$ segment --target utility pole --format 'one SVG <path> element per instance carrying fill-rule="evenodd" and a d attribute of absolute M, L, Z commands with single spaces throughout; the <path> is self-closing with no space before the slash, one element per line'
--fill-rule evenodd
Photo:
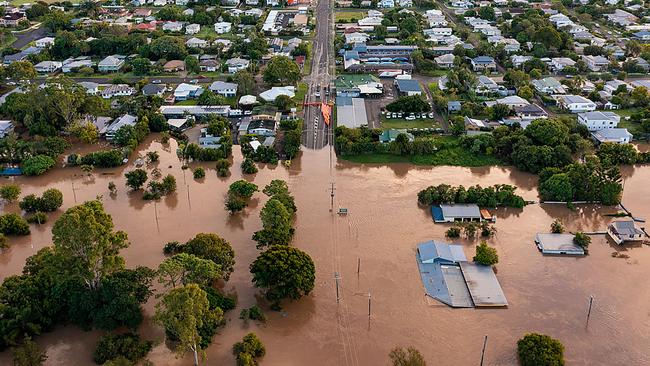
<path fill-rule="evenodd" d="M 486 347 L 486 345 L 488 337 L 489 336 L 485 335 L 484 340 L 482 351 L 481 355 L 480 366 L 483 366 L 484 356 L 485 351 Z"/>
<path fill-rule="evenodd" d="M 588 327 L 588 324 L 592 308 L 593 301 L 595 296 L 591 295 L 589 300 L 589 304 L 587 317 L 587 321 L 586 323 Z"/>
<path fill-rule="evenodd" d="M 368 318 L 372 317 L 371 316 L 371 294 L 369 289 L 368 296 Z"/>
<path fill-rule="evenodd" d="M 333 203 L 335 194 L 334 191 L 336 190 L 334 181 L 333 183 L 332 181 L 331 184 L 330 193 L 331 199 L 330 212 L 334 211 L 333 210 Z"/>
<path fill-rule="evenodd" d="M 357 274 L 359 277 L 360 271 L 360 258 L 359 256 L 357 263 Z"/>
<path fill-rule="evenodd" d="M 338 304 L 340 300 L 339 289 L 339 281 L 340 277 L 338 272 L 335 272 L 336 291 L 336 300 Z"/>
<path fill-rule="evenodd" d="M 74 185 L 74 181 L 72 180 L 71 179 L 72 190 L 75 203 L 76 204 L 77 202 L 76 193 Z"/>

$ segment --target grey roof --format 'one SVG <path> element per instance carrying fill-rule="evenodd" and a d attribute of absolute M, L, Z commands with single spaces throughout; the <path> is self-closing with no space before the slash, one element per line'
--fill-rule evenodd
<path fill-rule="evenodd" d="M 422 90 L 418 81 L 417 80 L 409 79 L 399 79 L 397 80 L 396 80 L 398 88 L 401 92 L 422 92 Z"/>
<path fill-rule="evenodd" d="M 146 95 L 155 95 L 159 93 L 164 91 L 167 87 L 163 84 L 146 84 L 142 89 L 143 94 Z"/>
<path fill-rule="evenodd" d="M 357 128 L 368 123 L 364 99 L 360 98 L 336 97 L 337 115 L 337 125 L 344 126 L 350 128 Z"/>
<path fill-rule="evenodd" d="M 515 106 L 514 108 L 516 113 L 524 113 L 529 114 L 533 113 L 546 115 L 546 112 L 540 107 L 535 104 L 527 104 L 529 105 L 519 106 Z"/>
<path fill-rule="evenodd" d="M 573 243 L 574 235 L 572 234 L 542 233 L 537 233 L 535 239 L 535 241 L 539 249 L 545 254 L 563 254 L 584 255 L 584 249 Z"/>
<path fill-rule="evenodd" d="M 474 204 L 441 204 L 440 207 L 445 217 L 454 218 L 481 218 L 480 211 L 478 205 Z"/>
<path fill-rule="evenodd" d="M 617 140 L 628 138 L 632 138 L 632 134 L 628 132 L 627 128 L 612 128 L 610 129 L 605 129 L 593 132 L 592 136 L 600 141 Z"/>
<path fill-rule="evenodd" d="M 478 64 L 490 64 L 495 62 L 494 58 L 487 56 L 478 56 L 471 60 L 475 63 Z"/>
<path fill-rule="evenodd" d="M 486 266 L 470 262 L 460 262 L 460 267 L 475 307 L 487 307 L 508 306 L 507 300 L 496 276 L 491 266 Z"/>
<path fill-rule="evenodd" d="M 618 122 L 620 121 L 620 116 L 613 112 L 607 112 L 609 111 L 604 112 L 600 111 L 591 111 L 589 112 L 579 113 L 578 116 L 587 120 L 606 120 Z"/>
<path fill-rule="evenodd" d="M 566 95 L 562 97 L 565 103 L 569 104 L 576 103 L 593 103 L 592 101 L 586 98 L 579 95 Z"/>
<path fill-rule="evenodd" d="M 468 308 L 473 306 L 472 300 L 460 269 L 457 265 L 448 265 L 437 262 L 433 263 L 423 263 L 420 257 L 420 252 L 416 251 L 417 262 L 422 281 L 427 295 L 452 307 Z"/>
<path fill-rule="evenodd" d="M 624 220 L 620 221 L 615 221 L 609 224 L 616 232 L 622 235 L 631 236 L 637 235 L 641 233 L 641 231 L 635 227 L 634 221 L 630 220 Z"/>
<path fill-rule="evenodd" d="M 461 245 L 451 245 L 440 241 L 430 240 L 430 241 L 419 244 L 418 249 L 421 261 L 426 262 L 445 262 L 456 263 L 462 261 L 467 261 Z"/>
<path fill-rule="evenodd" d="M 238 86 L 239 85 L 235 83 L 231 83 L 220 81 L 215 81 L 210 85 L 209 89 L 213 91 L 217 91 L 226 90 L 232 89 L 237 90 Z"/>

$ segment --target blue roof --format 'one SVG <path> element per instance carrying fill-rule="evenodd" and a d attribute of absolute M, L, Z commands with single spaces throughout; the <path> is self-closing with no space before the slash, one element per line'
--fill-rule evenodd
<path fill-rule="evenodd" d="M 650 35 L 650 31 L 644 30 L 637 32 L 632 35 L 634 35 L 638 37 L 646 36 Z"/>
<path fill-rule="evenodd" d="M 346 60 L 353 59 L 359 59 L 359 55 L 357 51 L 345 51 L 344 55 L 344 59 Z"/>
<path fill-rule="evenodd" d="M 351 97 L 347 97 L 339 96 L 340 97 L 336 97 L 335 105 L 340 106 L 352 105 L 352 99 Z"/>
<path fill-rule="evenodd" d="M 460 245 L 452 245 L 442 242 L 431 240 L 432 241 L 425 242 L 418 245 L 418 249 L 420 256 L 420 260 L 423 262 L 435 262 L 456 263 L 462 261 L 468 261 Z"/>
<path fill-rule="evenodd" d="M 431 209 L 432 217 L 435 222 L 440 222 L 444 221 L 444 216 L 441 208 L 439 207 L 441 206 L 432 206 Z"/>
<path fill-rule="evenodd" d="M 17 167 L 11 167 L 1 168 L 0 166 L 0 175 L 5 176 L 11 176 L 22 175 L 22 171 L 21 168 Z"/>
<path fill-rule="evenodd" d="M 398 87 L 401 92 L 420 92 L 422 91 L 419 83 L 417 80 L 407 79 L 398 79 L 397 82 Z"/>
<path fill-rule="evenodd" d="M 488 56 L 479 56 L 473 59 L 474 64 L 475 63 L 479 63 L 477 64 L 483 63 L 487 64 L 495 62 L 493 58 Z"/>

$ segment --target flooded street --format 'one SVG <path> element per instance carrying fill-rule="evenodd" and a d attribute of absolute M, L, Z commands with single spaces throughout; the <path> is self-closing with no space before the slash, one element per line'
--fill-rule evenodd
<path fill-rule="evenodd" d="M 560 340 L 564 345 L 567 365 L 650 365 L 650 292 L 646 281 L 650 274 L 650 247 L 638 245 L 617 247 L 603 236 L 594 236 L 586 258 L 541 256 L 533 242 L 535 233 L 548 231 L 553 218 L 560 218 L 570 232 L 604 230 L 614 210 L 579 204 L 575 213 L 560 205 L 530 205 L 522 209 L 497 209 L 496 236 L 489 241 L 498 251 L 497 275 L 509 304 L 508 309 L 452 309 L 425 296 L 415 259 L 415 249 L 418 242 L 443 238 L 448 225 L 434 224 L 428 210 L 417 205 L 417 191 L 439 183 L 470 185 L 513 184 L 526 200 L 537 200 L 536 176 L 507 168 L 416 167 L 405 164 L 367 166 L 340 161 L 334 163 L 335 206 L 348 208 L 349 216 L 330 214 L 330 170 L 328 149 L 303 152 L 290 168 L 262 166 L 257 174 L 243 177 L 262 188 L 273 179 L 287 180 L 298 207 L 293 245 L 309 253 L 316 263 L 317 277 L 313 293 L 297 302 L 285 302 L 283 312 L 266 311 L 268 322 L 260 326 L 237 319 L 241 309 L 256 304 L 258 291 L 252 287 L 248 267 L 258 254 L 251 234 L 262 227 L 258 214 L 267 198 L 260 191 L 254 195 L 249 208 L 231 217 L 224 208 L 224 197 L 230 183 L 242 178 L 240 148 L 235 145 L 231 177 L 217 178 L 213 162 L 191 165 L 207 167 L 205 180 L 193 180 L 191 170 L 182 171 L 173 140 L 166 147 L 151 139 L 141 145 L 140 156 L 152 149 L 160 152 L 159 170 L 177 177 L 178 192 L 157 202 L 142 200 L 141 193 L 129 193 L 122 174 L 133 166 L 97 171 L 87 178 L 78 168 L 60 168 L 36 178 L 15 178 L 22 189 L 22 196 L 55 187 L 64 193 L 64 205 L 43 227 L 32 226 L 31 236 L 9 239 L 10 248 L 0 254 L 0 279 L 21 271 L 27 257 L 50 244 L 52 224 L 64 209 L 101 195 L 106 211 L 112 215 L 116 229 L 128 232 L 131 246 L 121 252 L 129 268 L 142 265 L 154 268 L 163 260 L 163 244 L 175 240 L 184 242 L 201 232 L 214 232 L 231 242 L 236 254 L 236 267 L 224 290 L 238 294 L 238 308 L 226 314 L 227 323 L 207 351 L 205 365 L 235 365 L 230 347 L 251 330 L 257 334 L 268 349 L 262 365 L 388 365 L 388 351 L 396 345 L 417 347 L 431 365 L 478 365 L 484 336 L 488 335 L 485 365 L 516 365 L 516 341 L 526 332 L 542 332 Z M 62 327 L 36 338 L 49 355 L 46 365 L 92 365 L 92 354 L 100 332 L 84 332 L 75 327 Z M 636 216 L 650 218 L 650 167 L 625 167 L 622 172 L 625 180 L 624 205 Z M 155 365 L 192 365 L 192 358 L 177 359 L 164 343 L 162 330 L 146 321 L 140 331 L 144 337 L 159 341 L 148 357 Z M 479 240 L 461 240 L 470 259 Z M 334 272 L 341 274 L 341 300 L 336 302 Z M 589 296 L 596 298 L 588 326 L 586 320 Z M 118 186 L 118 194 L 112 198 L 107 187 L 111 180 Z M 0 353 L 0 365 L 10 364 L 9 352 Z M 146 314 L 151 316 L 156 300 L 153 296 L 146 306 Z M 17 203 L 3 207 L 3 211 L 18 212 Z M 619 252 L 625 256 L 615 259 L 611 253 Z M 371 296 L 371 314 L 368 318 L 369 292 Z"/>

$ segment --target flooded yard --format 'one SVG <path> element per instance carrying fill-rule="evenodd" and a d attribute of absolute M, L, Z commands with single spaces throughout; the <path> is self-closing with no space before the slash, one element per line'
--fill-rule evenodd
<path fill-rule="evenodd" d="M 262 226 L 258 215 L 267 197 L 258 192 L 244 212 L 231 217 L 224 209 L 224 197 L 230 183 L 241 178 L 239 147 L 235 147 L 231 177 L 217 178 L 213 163 L 195 164 L 208 168 L 205 180 L 193 180 L 191 170 L 182 171 L 173 139 L 168 147 L 150 139 L 139 153 L 154 149 L 160 152 L 159 170 L 177 177 L 178 192 L 157 202 L 142 200 L 140 193 L 129 193 L 122 174 L 133 167 L 95 171 L 89 178 L 76 168 L 60 168 L 36 178 L 15 178 L 25 195 L 56 187 L 65 194 L 62 210 L 101 195 L 107 212 L 112 214 L 116 229 L 127 231 L 132 246 L 122 251 L 128 267 L 142 265 L 154 268 L 164 259 L 162 248 L 169 240 L 186 241 L 199 232 L 214 232 L 231 242 L 236 254 L 236 267 L 224 290 L 238 294 L 238 308 L 225 315 L 228 321 L 206 353 L 208 365 L 235 365 L 230 346 L 251 330 L 256 333 L 268 349 L 262 365 L 386 365 L 388 351 L 396 345 L 417 347 L 431 365 L 478 365 L 484 335 L 488 335 L 485 365 L 516 365 L 516 341 L 526 332 L 541 332 L 563 341 L 568 365 L 650 365 L 650 291 L 646 291 L 650 268 L 650 247 L 639 245 L 618 247 L 603 236 L 594 236 L 587 256 L 578 258 L 542 256 L 533 243 L 535 233 L 548 231 L 551 222 L 559 217 L 570 231 L 602 231 L 612 218 L 602 215 L 615 210 L 580 204 L 574 212 L 561 205 L 530 205 L 522 209 L 497 209 L 496 236 L 488 242 L 498 249 L 497 275 L 509 304 L 508 309 L 452 309 L 425 296 L 415 259 L 415 246 L 422 241 L 443 238 L 448 225 L 434 224 L 428 209 L 417 205 L 417 191 L 434 184 L 469 185 L 513 184 L 526 200 L 537 200 L 537 177 L 508 168 L 413 167 L 405 163 L 372 167 L 335 160 L 331 178 L 328 149 L 303 152 L 290 168 L 262 166 L 257 174 L 243 177 L 262 188 L 273 179 L 286 179 L 298 205 L 294 245 L 312 255 L 317 269 L 316 287 L 310 296 L 297 302 L 286 302 L 282 313 L 267 311 L 268 321 L 265 325 L 245 324 L 238 318 L 239 310 L 257 303 L 257 290 L 252 287 L 248 267 L 258 253 L 251 235 Z M 75 327 L 62 327 L 36 338 L 48 353 L 47 365 L 90 365 L 99 332 L 84 332 Z M 9 239 L 10 248 L 0 254 L 0 279 L 20 272 L 27 258 L 50 243 L 54 214 L 45 226 L 33 227 L 31 236 Z M 625 190 L 623 204 L 637 216 L 650 218 L 650 167 L 624 167 Z M 140 330 L 144 337 L 160 340 L 148 357 L 156 365 L 192 365 L 192 358 L 177 359 L 162 341 L 164 332 L 146 321 Z M 330 213 L 330 182 L 335 181 L 334 207 L 348 208 L 347 217 Z M 461 240 L 468 258 L 472 258 L 477 241 Z M 337 305 L 334 275 L 340 274 L 341 299 Z M 595 298 L 590 321 L 586 324 L 589 295 Z M 112 198 L 107 187 L 111 180 L 118 186 L 118 194 Z M 154 297 L 146 305 L 147 316 L 153 314 Z M 3 207 L 3 211 L 18 212 L 17 203 Z M 0 364 L 9 364 L 9 353 L 0 354 Z M 371 297 L 371 317 L 368 313 L 369 292 Z M 614 259 L 613 251 L 624 255 Z"/>

